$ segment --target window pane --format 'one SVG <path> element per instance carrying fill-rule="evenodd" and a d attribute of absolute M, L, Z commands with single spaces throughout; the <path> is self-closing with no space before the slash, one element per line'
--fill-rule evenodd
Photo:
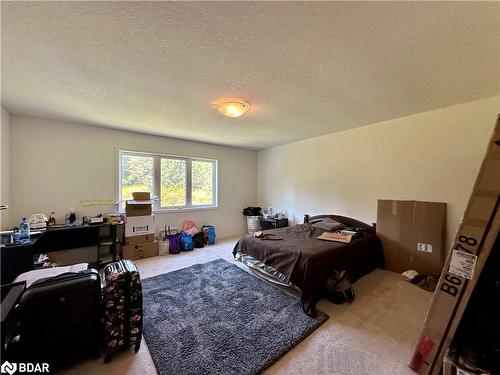
<path fill-rule="evenodd" d="M 151 157 L 128 155 L 122 155 L 121 169 L 121 194 L 122 200 L 132 199 L 132 192 L 148 192 L 152 193 L 153 181 L 153 158 Z M 122 203 L 122 207 L 124 208 L 124 203 Z"/>
<path fill-rule="evenodd" d="M 192 205 L 212 205 L 213 203 L 213 162 L 197 161 L 192 161 Z"/>
<path fill-rule="evenodd" d="M 174 206 L 182 206 L 186 205 L 186 163 L 184 160 L 161 158 L 161 207 Z"/>

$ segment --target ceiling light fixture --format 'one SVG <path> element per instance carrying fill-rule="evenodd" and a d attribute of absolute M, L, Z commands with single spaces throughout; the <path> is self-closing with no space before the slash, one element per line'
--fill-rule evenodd
<path fill-rule="evenodd" d="M 219 111 L 226 116 L 231 117 L 239 117 L 246 113 L 250 108 L 249 103 L 241 99 L 230 98 L 232 99 L 224 99 L 220 101 L 216 104 Z"/>

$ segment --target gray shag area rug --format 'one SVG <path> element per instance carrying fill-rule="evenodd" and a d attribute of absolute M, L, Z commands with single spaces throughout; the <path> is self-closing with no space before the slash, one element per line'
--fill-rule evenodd
<path fill-rule="evenodd" d="M 162 375 L 180 374 L 258 374 L 268 367 L 322 324 L 328 317 L 322 314 L 316 320 L 303 313 L 301 302 L 278 288 L 252 275 L 222 259 L 217 260 L 149 278 L 143 280 L 144 316 L 144 336 L 158 373 Z"/>

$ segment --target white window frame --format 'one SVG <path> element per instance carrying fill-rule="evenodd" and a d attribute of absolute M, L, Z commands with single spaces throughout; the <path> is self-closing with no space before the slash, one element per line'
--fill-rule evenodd
<path fill-rule="evenodd" d="M 211 159 L 199 157 L 191 157 L 158 153 L 147 152 L 117 149 L 117 164 L 118 168 L 117 179 L 117 193 L 118 201 L 122 202 L 123 199 L 121 195 L 122 189 L 122 180 L 121 176 L 122 170 L 122 155 L 149 157 L 153 158 L 153 187 L 152 196 L 154 197 L 153 204 L 153 212 L 175 212 L 189 210 L 197 210 L 214 209 L 218 208 L 218 161 L 215 159 Z M 159 198 L 161 195 L 161 159 L 173 159 L 185 161 L 186 165 L 185 171 L 186 205 L 180 206 L 162 206 Z M 208 205 L 196 205 L 192 204 L 192 161 L 208 162 L 212 163 L 212 204 Z M 119 205 L 120 212 L 124 211 L 121 205 Z"/>

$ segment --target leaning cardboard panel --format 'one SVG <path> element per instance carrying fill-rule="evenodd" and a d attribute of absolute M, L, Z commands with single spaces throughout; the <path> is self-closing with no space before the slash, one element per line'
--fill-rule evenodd
<path fill-rule="evenodd" d="M 377 235 L 381 238 L 384 250 L 385 268 L 392 271 L 400 273 L 409 270 L 415 270 L 421 274 L 432 273 L 441 273 L 444 265 L 445 255 L 444 247 L 446 231 L 446 203 L 413 201 L 378 200 L 377 217 Z"/>
<path fill-rule="evenodd" d="M 442 273 L 433 299 L 425 320 L 423 329 L 411 362 L 409 366 L 420 374 L 440 374 L 444 354 L 453 337 L 481 271 L 493 246 L 500 229 L 499 195 L 500 191 L 500 116 L 489 144 L 487 152 L 475 183 L 473 191 Z M 456 267 L 450 268 L 450 264 L 456 264 L 457 254 L 464 254 L 474 260 L 469 270 L 464 266 L 462 272 L 457 272 Z"/>

